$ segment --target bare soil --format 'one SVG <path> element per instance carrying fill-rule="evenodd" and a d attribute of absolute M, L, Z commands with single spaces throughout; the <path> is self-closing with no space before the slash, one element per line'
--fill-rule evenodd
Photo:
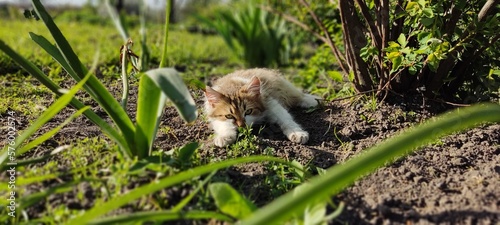
<path fill-rule="evenodd" d="M 500 124 L 489 124 L 461 133 L 450 135 L 398 161 L 392 165 L 378 169 L 375 173 L 365 177 L 337 196 L 334 200 L 345 202 L 346 208 L 339 218 L 331 223 L 343 224 L 500 224 Z M 417 96 L 402 97 L 392 95 L 374 109 L 361 101 L 336 101 L 326 103 L 324 107 L 312 112 L 298 109 L 292 111 L 297 122 L 310 133 L 310 140 L 305 146 L 289 142 L 276 125 L 268 125 L 258 134 L 261 146 L 274 148 L 277 156 L 310 165 L 325 168 L 341 163 L 384 140 L 411 126 L 451 109 L 449 105 L 429 101 Z M 168 148 L 181 145 L 193 140 L 208 140 L 205 144 L 210 145 L 210 132 L 202 120 L 191 126 L 185 126 L 174 112 L 166 113 L 165 125 L 170 126 L 178 136 L 179 140 L 174 142 L 160 141 L 161 147 Z M 252 176 L 258 177 L 262 172 L 258 166 L 251 166 L 246 169 L 238 168 L 236 175 L 245 177 L 234 178 L 238 183 L 250 185 L 247 190 L 252 190 L 254 197 L 259 188 Z M 203 154 L 214 154 L 224 157 L 224 149 L 206 147 Z M 265 200 L 270 190 L 262 190 L 261 195 Z"/>
<path fill-rule="evenodd" d="M 330 224 L 500 224 L 500 124 L 488 124 L 465 132 L 448 136 L 363 178 L 334 198 L 336 202 L 345 201 L 346 209 Z M 450 109 L 447 105 L 425 100 L 418 96 L 390 96 L 373 108 L 362 101 L 342 101 L 326 102 L 323 107 L 312 112 L 299 109 L 292 112 L 297 122 L 310 133 L 310 140 L 305 146 L 289 142 L 278 128 L 272 124 L 257 133 L 259 146 L 274 148 L 275 155 L 290 160 L 296 160 L 305 165 L 326 168 L 345 161 L 355 156 L 364 150 L 424 120 Z M 156 148 L 165 150 L 181 146 L 193 141 L 199 141 L 204 145 L 199 151 L 201 157 L 228 157 L 225 149 L 217 148 L 211 144 L 211 132 L 201 116 L 194 124 L 186 125 L 173 107 L 167 107 L 160 126 L 170 126 L 171 132 L 159 135 L 156 141 Z M 258 205 L 266 204 L 271 197 L 268 189 L 259 181 L 267 171 L 261 166 L 253 164 L 224 172 L 232 186 L 241 188 L 244 194 L 251 195 Z M 44 154 L 43 149 L 48 149 L 65 144 L 75 142 L 85 137 L 102 136 L 98 128 L 92 124 L 85 118 L 79 118 L 66 127 L 57 135 L 26 157 Z M 96 195 L 86 183 L 79 185 L 73 192 L 46 199 L 55 205 L 73 203 L 73 209 L 85 209 L 91 207 Z M 39 134 L 51 127 L 59 124 L 69 115 L 57 115 Z M 44 209 L 38 203 L 29 212 L 33 218 Z M 130 113 L 134 112 L 136 89 L 131 90 Z M 75 196 L 77 191 L 84 191 L 85 201 L 77 200 Z M 32 187 L 33 191 L 39 190 L 51 185 L 49 182 Z M 131 188 L 145 181 L 131 181 Z M 95 105 L 95 109 L 100 116 L 106 114 Z M 172 190 L 176 193 L 186 193 L 190 187 L 185 190 Z M 202 107 L 202 98 L 196 98 L 198 106 Z M 200 91 L 193 91 L 196 97 L 202 95 Z M 26 122 L 19 125 L 19 129 L 28 126 Z M 72 165 L 67 162 L 61 162 L 61 165 Z M 71 114 L 72 109 L 63 111 Z M 6 116 L 2 115 L 2 124 Z"/>

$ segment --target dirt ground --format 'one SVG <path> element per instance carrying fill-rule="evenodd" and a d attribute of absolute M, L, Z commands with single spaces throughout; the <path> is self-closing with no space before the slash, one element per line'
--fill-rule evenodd
<path fill-rule="evenodd" d="M 336 202 L 344 201 L 346 206 L 340 217 L 330 224 L 500 224 L 500 124 L 490 124 L 461 133 L 448 136 L 398 161 L 394 164 L 380 169 L 359 181 L 334 198 Z M 276 126 L 268 125 L 258 134 L 260 146 L 274 148 L 276 156 L 322 168 L 326 168 L 345 161 L 370 147 L 410 126 L 450 109 L 447 105 L 430 101 L 425 101 L 420 97 L 389 96 L 374 109 L 361 101 L 337 101 L 324 103 L 324 107 L 310 113 L 300 109 L 291 111 L 297 122 L 310 133 L 310 140 L 305 146 L 289 142 Z M 167 134 L 159 134 L 155 147 L 162 149 L 169 149 L 194 141 L 200 141 L 205 145 L 200 151 L 201 157 L 212 155 L 225 156 L 225 150 L 213 147 L 211 143 L 211 132 L 201 117 L 194 124 L 186 125 L 181 119 L 174 108 L 167 107 L 160 126 L 169 126 L 172 130 Z M 241 187 L 243 191 L 253 189 L 253 198 L 261 196 L 264 201 L 256 203 L 264 205 L 268 190 L 251 181 L 258 180 L 264 172 L 262 167 L 249 165 L 227 173 L 232 179 L 233 186 Z M 86 137 L 101 135 L 99 129 L 83 118 L 79 118 L 64 129 L 45 145 L 59 145 Z M 49 122 L 57 126 L 67 117 L 61 114 Z M 92 193 L 86 194 L 90 199 L 81 208 L 92 207 Z M 70 200 L 76 197 L 66 196 L 62 201 L 51 199 L 55 204 Z M 131 109 L 135 107 L 133 89 L 130 104 Z M 198 107 L 202 107 L 202 98 L 197 98 Z M 35 207 L 29 212 L 36 214 L 39 209 Z M 195 96 L 201 96 L 201 92 L 196 90 Z M 103 111 L 98 111 L 98 115 L 104 115 Z"/>
<path fill-rule="evenodd" d="M 500 124 L 489 124 L 461 133 L 448 136 L 398 161 L 392 165 L 381 169 L 357 182 L 334 199 L 338 201 L 345 201 L 346 207 L 342 215 L 331 224 L 500 224 Z M 310 140 L 305 146 L 289 142 L 276 126 L 268 125 L 258 135 L 261 146 L 274 148 L 277 156 L 324 168 L 343 162 L 372 146 L 412 125 L 451 109 L 449 105 L 424 100 L 420 97 L 410 97 L 390 96 L 374 110 L 360 101 L 337 101 L 326 103 L 324 107 L 313 112 L 306 112 L 302 110 L 293 110 L 294 119 L 310 133 Z M 165 149 L 185 144 L 193 140 L 205 140 L 207 146 L 211 146 L 210 131 L 201 120 L 190 126 L 185 126 L 174 110 L 167 110 L 163 124 L 171 127 L 178 141 L 159 136 L 159 146 Z M 260 168 L 251 166 L 245 169 L 239 168 L 237 175 L 247 177 L 234 179 L 251 185 L 252 175 L 257 176 L 262 172 Z M 202 154 L 216 154 L 221 156 L 225 154 L 223 150 L 212 147 L 204 147 Z M 254 191 L 260 187 L 251 186 Z"/>

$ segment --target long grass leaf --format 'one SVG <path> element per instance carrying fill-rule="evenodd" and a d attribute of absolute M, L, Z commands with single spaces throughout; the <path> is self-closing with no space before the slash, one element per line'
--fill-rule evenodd
<path fill-rule="evenodd" d="M 42 20 L 45 24 L 52 36 L 56 42 L 59 49 L 61 53 L 65 59 L 75 72 L 80 75 L 87 74 L 86 69 L 81 63 L 79 59 L 67 41 L 64 36 L 58 28 L 39 0 L 32 0 L 32 4 L 37 14 Z"/>
<path fill-rule="evenodd" d="M 123 108 L 122 108 L 118 102 L 96 77 L 93 76 L 89 78 L 88 84 L 85 87 L 86 91 L 90 94 L 109 115 L 121 131 L 123 135 L 131 148 L 135 145 L 133 144 L 135 127 Z M 62 33 L 56 25 L 39 0 L 32 0 L 33 6 L 38 15 L 43 21 L 54 39 L 61 54 L 71 69 L 66 70 L 69 72 L 74 71 L 77 77 L 82 78 L 88 73 L 87 69 L 81 62 Z M 54 45 L 45 45 L 41 48 L 54 48 Z"/>
<path fill-rule="evenodd" d="M 36 34 L 32 32 L 29 32 L 29 35 L 32 40 L 41 47 L 50 55 L 51 55 L 53 59 L 61 65 L 68 73 L 71 76 L 76 80 L 80 80 L 80 77 L 77 76 L 75 71 L 73 70 L 72 69 L 64 57 L 57 48 L 57 47 L 53 45 L 44 37 L 40 35 Z"/>
<path fill-rule="evenodd" d="M 83 182 L 102 182 L 101 180 L 93 179 L 82 178 L 82 179 L 72 181 L 53 187 L 47 189 L 43 191 L 37 192 L 33 194 L 26 196 L 21 197 L 20 200 L 20 210 L 25 209 L 30 206 L 41 201 L 43 199 L 44 199 L 53 194 L 55 194 L 67 192 L 73 190 L 75 186 Z"/>
<path fill-rule="evenodd" d="M 29 73 L 37 79 L 44 85 L 48 88 L 58 96 L 63 95 L 58 91 L 62 89 L 51 80 L 36 66 L 31 62 L 25 58 L 18 54 L 11 48 L 2 41 L 0 39 L 0 50 L 2 51 Z M 84 114 L 87 118 L 95 124 L 102 129 L 102 131 L 116 143 L 119 145 L 120 149 L 123 149 L 127 151 L 130 149 L 127 142 L 125 140 L 122 135 L 94 112 L 90 110 L 86 110 Z M 82 102 L 75 98 L 73 98 L 69 104 L 78 110 L 82 109 L 85 105 Z M 0 166 L 4 159 L 2 154 L 0 157 Z M 130 156 L 130 151 L 126 154 Z"/>
<path fill-rule="evenodd" d="M 251 156 L 249 157 L 239 158 L 197 167 L 186 171 L 181 172 L 175 175 L 163 178 L 146 185 L 136 188 L 123 195 L 110 199 L 109 201 L 94 207 L 83 214 L 71 220 L 68 224 L 72 224 L 76 225 L 81 224 L 85 224 L 109 212 L 135 200 L 146 195 L 151 194 L 160 190 L 183 182 L 210 172 L 238 164 L 252 162 L 273 161 L 283 163 L 287 162 L 278 158 L 266 156 Z"/>
<path fill-rule="evenodd" d="M 104 3 L 105 6 L 116 28 L 119 32 L 121 36 L 124 41 L 125 44 L 129 38 L 128 32 L 125 26 L 123 26 L 123 19 L 117 10 L 111 4 L 109 0 L 105 0 Z"/>
<path fill-rule="evenodd" d="M 173 212 L 180 212 L 182 208 L 188 204 L 203 187 L 210 181 L 212 177 L 216 174 L 217 170 L 215 170 L 206 177 L 203 181 L 199 183 L 195 190 L 192 191 L 188 196 L 183 199 L 176 205 L 170 210 Z"/>
<path fill-rule="evenodd" d="M 84 86 L 85 90 L 89 93 L 91 97 L 99 103 L 110 115 L 118 126 L 119 127 L 126 127 L 128 123 L 132 124 L 129 118 L 124 111 L 116 108 L 116 104 L 119 104 L 114 98 L 95 77 L 91 77 L 88 83 Z M 50 43 L 45 37 L 31 33 L 30 34 L 30 38 L 41 47 L 55 59 L 68 73 L 72 77 L 77 81 L 81 80 L 80 76 L 70 65 L 66 59 L 61 53 L 58 48 Z M 85 67 L 84 69 L 88 74 L 88 71 Z M 116 109 L 116 112 L 112 111 Z"/>
<path fill-rule="evenodd" d="M 31 136 L 41 127 L 58 113 L 70 103 L 76 93 L 91 76 L 90 72 L 89 74 L 66 93 L 56 100 L 48 109 L 43 112 L 37 120 L 33 123 L 17 137 L 14 145 L 9 147 L 14 149 L 18 149 L 21 144 Z M 10 146 L 5 146 L 4 150 L 0 156 L 0 165 L 2 165 L 8 157 L 8 152 L 7 148 Z M 21 154 L 24 152 L 16 152 L 16 154 Z M 10 159 L 11 163 L 14 160 Z"/>
<path fill-rule="evenodd" d="M 134 223 L 155 222 L 167 221 L 178 220 L 194 220 L 211 219 L 215 219 L 219 221 L 224 221 L 229 222 L 233 221 L 233 219 L 223 214 L 215 212 L 201 211 L 197 211 L 193 210 L 186 212 L 159 211 L 147 212 L 141 212 L 118 216 L 110 218 L 99 219 L 88 223 L 90 225 L 105 225 L 130 223 Z"/>
<path fill-rule="evenodd" d="M 143 158 L 149 155 L 152 148 L 153 142 L 156 136 L 161 116 L 162 116 L 166 100 L 166 96 L 150 77 L 143 75 L 140 79 L 139 83 L 137 104 L 135 141 L 137 146 L 137 152 L 135 153 L 139 158 Z"/>
<path fill-rule="evenodd" d="M 69 149 L 70 146 L 69 145 L 66 145 L 58 147 L 52 151 L 48 154 L 46 154 L 40 157 L 27 159 L 25 160 L 19 160 L 15 162 L 15 166 L 17 167 L 29 165 L 45 161 L 54 155 L 64 151 L 65 150 Z M 9 167 L 8 165 L 3 165 L 0 170 L 0 171 L 4 171 L 10 168 Z M 19 180 L 15 182 L 19 185 L 21 185 L 21 181 L 20 183 Z"/>
<path fill-rule="evenodd" d="M 323 175 L 314 177 L 305 185 L 298 186 L 302 187 L 299 193 L 292 191 L 280 197 L 269 204 L 261 208 L 250 217 L 240 223 L 244 225 L 277 224 L 281 224 L 293 215 L 302 211 L 307 207 L 308 203 L 317 201 L 321 199 L 327 199 L 332 195 L 336 194 L 362 176 L 370 172 L 383 165 L 409 153 L 437 138 L 475 126 L 480 123 L 487 122 L 496 122 L 500 121 L 500 105 L 496 104 L 485 104 L 456 110 L 451 113 L 447 113 L 409 130 L 402 134 L 389 139 L 341 165 L 336 165 L 331 168 Z"/>
<path fill-rule="evenodd" d="M 167 97 L 175 106 L 177 110 L 181 116 L 185 121 L 190 122 L 194 121 L 197 117 L 197 112 L 195 103 L 184 82 L 176 70 L 172 68 L 160 68 L 158 69 L 150 70 L 146 72 L 146 74 Z"/>
<path fill-rule="evenodd" d="M 167 1 L 166 4 L 164 32 L 163 49 L 161 59 L 159 66 L 159 68 L 161 68 L 166 67 L 167 63 L 167 59 L 168 41 L 169 28 L 170 20 L 170 15 L 172 7 L 171 3 L 174 3 L 171 1 Z"/>
<path fill-rule="evenodd" d="M 53 129 L 45 133 L 41 136 L 30 142 L 19 149 L 19 153 L 21 154 L 42 143 L 47 140 L 53 136 L 60 130 L 69 123 L 82 114 L 82 113 L 91 108 L 88 106 L 85 107 L 79 110 L 66 119 L 65 121 Z"/>

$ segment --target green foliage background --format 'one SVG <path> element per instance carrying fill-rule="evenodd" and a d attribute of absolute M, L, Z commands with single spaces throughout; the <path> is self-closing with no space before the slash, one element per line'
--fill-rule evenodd
<path fill-rule="evenodd" d="M 226 160 L 217 158 L 200 159 L 196 151 L 199 146 L 195 143 L 174 149 L 156 149 L 147 156 L 129 158 L 124 154 L 117 153 L 117 146 L 105 138 L 87 138 L 79 141 L 70 147 L 65 147 L 58 157 L 65 165 L 58 165 L 51 161 L 38 165 L 20 166 L 18 171 L 24 175 L 18 179 L 18 183 L 24 209 L 52 195 L 76 190 L 77 198 L 84 202 L 86 198 L 79 191 L 89 186 L 97 191 L 92 208 L 84 210 L 71 209 L 62 205 L 55 208 L 49 203 L 42 203 L 47 209 L 39 218 L 26 220 L 30 223 L 69 224 L 87 223 L 106 224 L 129 221 L 192 219 L 215 219 L 231 222 L 242 219 L 245 224 L 260 224 L 274 220 L 278 223 L 290 220 L 294 223 L 326 223 L 341 211 L 327 215 L 326 207 L 343 208 L 325 200 L 363 175 L 400 156 L 408 153 L 438 136 L 431 131 L 439 130 L 439 136 L 469 128 L 483 121 L 498 121 L 499 110 L 498 105 L 483 105 L 444 116 L 438 120 L 424 124 L 401 136 L 387 141 L 363 155 L 345 163 L 326 170 L 317 169 L 321 176 L 311 177 L 311 169 L 294 161 L 289 162 L 268 156 L 273 154 L 274 149 L 260 149 L 255 136 L 248 129 L 240 132 L 241 141 L 227 149 L 234 158 Z M 178 23 L 170 31 L 168 42 L 169 49 L 168 66 L 184 67 L 186 71 L 182 78 L 195 89 L 209 77 L 218 76 L 249 64 L 243 58 L 237 57 L 225 39 L 213 34 L 194 33 Z M 57 12 L 56 22 L 85 66 L 90 66 L 96 51 L 100 52 L 101 58 L 94 65 L 100 71 L 99 78 L 108 86 L 119 87 L 119 50 L 123 40 L 111 23 L 95 15 L 96 11 L 88 7 L 78 12 L 69 11 Z M 312 38 L 305 32 L 295 28 L 290 30 L 300 51 L 286 63 L 276 63 L 271 65 L 290 66 L 282 69 L 291 71 L 291 80 L 304 88 L 329 100 L 339 96 L 354 94 L 349 82 L 353 78 L 339 72 L 339 63 L 319 37 Z M 78 86 L 56 101 L 56 96 L 27 75 L 2 52 L 0 56 L 0 82 L 11 84 L 12 88 L 2 90 L 0 114 L 9 111 L 18 111 L 24 120 L 31 122 L 40 120 L 39 116 L 56 110 L 44 108 L 54 102 L 65 101 L 77 92 Z M 53 59 L 34 44 L 27 35 L 27 30 L 50 38 L 41 21 L 25 20 L 11 8 L 3 18 L 5 32 L 0 33 L 0 39 L 41 68 L 45 74 L 58 83 L 65 84 L 69 77 Z M 217 170 L 238 164 L 249 162 L 266 162 L 270 172 L 264 179 L 276 200 L 259 209 L 246 197 L 239 194 L 237 190 L 223 182 L 214 182 L 208 185 Z M 417 32 L 412 23 L 408 23 L 409 35 L 402 34 L 385 49 L 387 65 L 391 64 L 392 73 L 404 68 L 418 70 L 418 64 L 425 57 L 414 52 L 421 50 L 427 56 L 437 54 L 451 47 L 444 41 L 432 40 L 438 35 L 430 32 Z M 269 6 L 297 15 L 299 19 L 321 35 L 330 35 L 336 44 L 341 45 L 342 37 L 338 12 L 335 5 L 314 1 L 310 1 L 310 7 L 320 15 L 324 22 L 327 33 L 313 26 L 314 22 L 304 8 L 288 7 L 292 3 L 271 1 Z M 151 67 L 159 64 L 163 38 L 163 24 L 147 24 L 147 37 L 152 54 Z M 498 68 L 479 65 L 477 78 L 482 82 L 494 81 L 487 89 L 476 90 L 477 96 L 493 94 L 498 86 Z M 114 218 L 98 218 L 114 209 L 132 205 L 137 212 L 144 209 L 155 211 L 121 215 Z M 164 202 L 170 193 L 167 188 L 186 188 L 192 192 L 179 202 Z M 61 178 L 68 178 L 60 184 L 51 186 L 38 193 L 33 193 L 28 187 Z M 489 49 L 480 61 L 498 65 L 498 51 Z M 369 63 L 378 52 L 367 45 L 362 56 Z M 128 22 L 133 40 L 139 40 L 139 29 L 135 22 Z M 477 84 L 473 80 L 462 87 L 466 97 Z M 416 37 L 418 42 L 431 50 L 411 47 L 412 41 L 409 36 Z M 438 30 L 430 25 L 439 25 L 439 20 L 424 21 L 424 28 Z M 430 19 L 430 11 L 425 8 L 415 11 L 415 16 L 420 13 Z M 43 156 L 42 162 L 51 157 L 51 153 Z M 487 30 L 493 30 L 497 24 L 493 22 Z M 433 8 L 432 12 L 439 13 L 440 8 Z M 138 184 L 138 187 L 129 187 L 129 183 Z M 70 169 L 61 172 L 60 166 Z M 1 204 L 6 204 L 6 198 L 2 198 Z M 418 140 L 410 145 L 408 140 Z M 86 161 L 91 156 L 95 162 Z M 133 85 L 138 85 L 136 80 L 132 79 Z M 223 176 L 213 180 L 225 180 Z M 255 153 L 265 156 L 250 156 Z M 103 35 L 96 36 L 97 30 Z"/>

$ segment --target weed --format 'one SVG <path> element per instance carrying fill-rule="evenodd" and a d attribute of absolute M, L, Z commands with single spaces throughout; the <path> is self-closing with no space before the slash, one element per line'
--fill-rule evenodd
<path fill-rule="evenodd" d="M 372 116 L 368 115 L 368 116 L 364 114 L 360 114 L 360 116 L 361 120 L 367 123 L 367 124 L 371 124 L 376 120 L 370 117 Z"/>
<path fill-rule="evenodd" d="M 310 176 L 309 167 L 301 165 L 298 161 L 292 160 L 291 165 L 287 165 L 275 163 L 268 163 L 266 166 L 267 170 L 269 173 L 264 180 L 265 185 L 271 190 L 271 195 L 274 197 L 280 196 L 283 194 L 288 192 L 302 183 Z"/>
<path fill-rule="evenodd" d="M 376 110 L 378 107 L 378 101 L 377 97 L 374 93 L 368 96 L 364 96 L 364 105 L 365 109 L 366 109 L 372 112 L 376 111 Z"/>
<path fill-rule="evenodd" d="M 299 71 L 299 75 L 292 78 L 293 82 L 312 93 L 322 97 L 326 100 L 331 100 L 337 97 L 341 97 L 345 91 L 340 91 L 339 89 L 340 84 L 343 80 L 341 72 L 335 70 L 335 59 L 326 45 L 322 45 L 316 50 L 314 55 L 308 60 L 304 69 Z"/>
<path fill-rule="evenodd" d="M 348 152 L 353 150 L 354 146 L 351 142 L 345 142 L 339 137 L 337 133 L 338 133 L 336 129 L 338 128 L 336 127 L 334 127 L 334 132 L 333 132 L 335 137 L 338 142 L 339 140 L 340 145 L 340 149 L 342 149 L 344 151 Z M 319 167 L 318 170 L 320 169 Z M 319 174 L 321 174 L 320 172 Z"/>
<path fill-rule="evenodd" d="M 229 146 L 227 151 L 228 153 L 228 158 L 232 158 L 244 156 L 254 155 L 260 152 L 259 149 L 258 140 L 257 136 L 252 133 L 253 129 L 251 126 L 245 126 L 247 127 L 242 127 L 238 129 L 238 137 L 236 143 L 233 144 Z"/>

